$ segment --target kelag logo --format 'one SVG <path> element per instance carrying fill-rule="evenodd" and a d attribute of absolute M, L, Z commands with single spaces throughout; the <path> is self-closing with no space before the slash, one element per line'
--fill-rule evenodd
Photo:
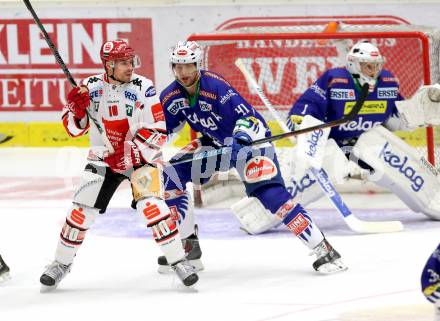
<path fill-rule="evenodd" d="M 70 86 L 42 36 L 38 27 L 32 19 L 8 20 L 0 20 L 0 111 L 54 111 L 61 110 L 65 102 L 66 93 L 70 90 Z M 100 47 L 106 40 L 121 38 L 126 39 L 135 50 L 141 59 L 142 65 L 136 72 L 146 76 L 151 79 L 154 75 L 153 68 L 154 63 L 153 58 L 151 19 L 42 19 L 47 32 L 57 47 L 64 61 L 77 82 L 89 76 L 103 72 L 103 68 L 99 53 Z"/>
<path fill-rule="evenodd" d="M 319 139 L 319 138 L 323 136 L 323 131 L 324 130 L 320 129 L 312 132 L 312 133 L 308 139 L 307 142 L 309 146 L 309 150 L 305 153 L 308 155 L 312 157 L 314 157 L 316 152 Z"/>
<path fill-rule="evenodd" d="M 292 196 L 294 198 L 296 197 L 298 193 L 301 193 L 308 188 L 313 185 L 316 181 L 315 179 L 311 178 L 309 174 L 308 173 L 302 177 L 299 181 L 295 181 L 293 177 L 291 179 L 292 185 L 286 187 L 288 191 Z"/>
<path fill-rule="evenodd" d="M 423 177 L 419 176 L 414 168 L 407 164 L 408 159 L 407 155 L 402 158 L 398 155 L 394 154 L 388 147 L 390 143 L 386 143 L 383 148 L 379 155 L 380 159 L 381 158 L 393 168 L 397 169 L 399 173 L 405 176 L 411 183 L 411 188 L 416 192 L 420 191 L 424 184 L 424 180 Z"/>

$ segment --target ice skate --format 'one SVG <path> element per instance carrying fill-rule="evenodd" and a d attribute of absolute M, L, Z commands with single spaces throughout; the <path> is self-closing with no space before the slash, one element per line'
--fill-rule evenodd
<path fill-rule="evenodd" d="M 0 255 L 0 283 L 5 281 L 9 279 L 10 279 L 9 271 L 11 270 L 9 268 L 4 261 Z"/>
<path fill-rule="evenodd" d="M 313 268 L 317 271 L 324 274 L 330 274 L 347 270 L 347 266 L 342 262 L 340 254 L 330 245 L 328 241 L 324 237 L 324 240 L 315 247 L 310 255 L 317 255 L 317 260 L 313 264 Z"/>
<path fill-rule="evenodd" d="M 194 267 L 195 271 L 200 271 L 204 269 L 204 267 L 201 261 L 201 257 L 202 253 L 200 246 L 199 241 L 197 234 L 197 225 L 194 233 L 187 238 L 181 240 L 185 251 L 185 256 L 192 266 Z M 164 274 L 172 273 L 174 271 L 170 267 L 165 256 L 159 256 L 158 259 L 158 266 L 159 264 L 158 272 Z"/>
<path fill-rule="evenodd" d="M 188 260 L 184 259 L 185 260 L 178 261 L 178 262 L 171 265 L 171 269 L 174 271 L 185 286 L 189 287 L 195 284 L 198 280 L 199 279 L 194 268 L 190 262 Z"/>
<path fill-rule="evenodd" d="M 40 278 L 40 283 L 42 284 L 40 292 L 46 292 L 54 290 L 58 285 L 61 280 L 70 272 L 72 264 L 66 265 L 60 263 L 56 261 L 47 266 L 45 271 Z"/>

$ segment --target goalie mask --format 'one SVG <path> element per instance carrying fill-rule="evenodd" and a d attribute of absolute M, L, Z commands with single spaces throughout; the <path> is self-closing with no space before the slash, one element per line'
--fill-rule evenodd
<path fill-rule="evenodd" d="M 352 74 L 354 78 L 358 79 L 361 86 L 368 83 L 370 92 L 374 91 L 377 79 L 383 67 L 384 59 L 376 46 L 367 41 L 362 41 L 353 46 L 347 55 L 346 62 L 346 69 Z"/>

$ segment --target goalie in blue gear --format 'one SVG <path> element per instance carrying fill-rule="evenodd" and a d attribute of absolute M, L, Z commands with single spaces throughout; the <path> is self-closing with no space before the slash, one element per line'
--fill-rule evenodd
<path fill-rule="evenodd" d="M 197 43 L 190 41 L 178 43 L 173 49 L 170 59 L 171 68 L 176 79 L 161 93 L 160 99 L 164 109 L 167 131 L 171 133 L 178 131 L 186 122 L 195 131 L 202 135 L 172 159 L 177 160 L 183 155 L 204 150 L 213 150 L 225 145 L 231 147 L 231 154 L 180 164 L 165 169 L 164 184 L 167 195 L 166 202 L 175 214 L 184 243 L 188 244 L 187 258 L 196 258 L 200 270 L 202 266 L 200 260 L 201 253 L 195 229 L 192 205 L 186 192 L 186 184 L 190 182 L 197 184 L 205 184 L 215 172 L 226 171 L 235 167 L 244 185 L 250 200 L 247 210 L 251 212 L 256 208 L 264 208 L 271 212 L 274 220 L 281 222 L 309 248 L 316 254 L 317 258 L 313 265 L 314 269 L 323 273 L 331 273 L 345 270 L 346 266 L 342 262 L 340 256 L 332 247 L 309 215 L 300 204 L 293 201 L 284 184 L 273 145 L 268 143 L 255 147 L 244 146 L 255 140 L 270 136 L 270 132 L 263 117 L 221 76 L 213 72 L 201 69 L 202 50 Z M 159 257 L 160 268 L 167 268 L 165 257 Z"/>
<path fill-rule="evenodd" d="M 354 45 L 347 55 L 346 68 L 337 68 L 328 70 L 294 103 L 289 115 L 289 122 L 292 130 L 306 116 L 326 122 L 342 117 L 354 104 L 354 93 L 359 91 L 361 86 L 366 83 L 369 85 L 369 94 L 358 116 L 352 121 L 331 129 L 328 138 L 336 143 L 347 156 L 365 170 L 366 179 L 392 191 L 413 211 L 422 213 L 433 219 L 440 220 L 440 193 L 431 193 L 440 189 L 436 168 L 392 132 L 399 130 L 409 131 L 422 126 L 439 124 L 440 98 L 440 89 L 438 85 L 421 87 L 411 99 L 404 100 L 399 91 L 399 84 L 395 76 L 389 71 L 383 68 L 384 59 L 376 46 L 364 40 Z M 334 163 L 327 171 L 333 172 L 338 165 Z M 334 157 L 333 153 L 327 153 L 328 158 Z"/>
<path fill-rule="evenodd" d="M 428 301 L 434 304 L 435 308 L 435 321 L 440 321 L 440 243 L 429 258 L 422 272 L 421 279 L 421 285 L 422 291 Z"/>
<path fill-rule="evenodd" d="M 439 172 L 423 157 L 392 132 L 399 130 L 411 130 L 423 126 L 440 124 L 440 85 L 422 86 L 411 99 L 406 100 L 401 96 L 397 79 L 391 72 L 383 68 L 385 61 L 377 47 L 366 41 L 360 41 L 351 48 L 347 55 L 345 68 L 336 68 L 327 70 L 294 103 L 289 113 L 287 124 L 291 130 L 296 130 L 303 123 L 311 121 L 327 122 L 341 118 L 351 110 L 362 85 L 369 84 L 369 93 L 357 117 L 349 122 L 333 128 L 326 135 L 326 144 L 321 144 L 319 154 L 324 156 L 318 165 L 326 171 L 331 181 L 343 183 L 348 174 L 349 159 L 358 164 L 365 178 L 393 192 L 413 211 L 422 213 L 433 219 L 440 219 L 440 191 L 440 183 L 437 178 Z M 289 189 L 293 196 L 302 200 L 304 206 L 325 195 L 308 169 L 312 166 L 316 168 L 316 164 L 307 164 L 309 158 L 303 153 L 312 147 L 302 143 L 300 139 L 292 154 L 293 172 Z M 263 218 L 259 218 L 251 223 L 258 227 L 257 220 L 265 227 L 259 231 L 264 232 L 276 224 L 266 225 Z M 302 142 L 310 142 L 305 138 Z"/>

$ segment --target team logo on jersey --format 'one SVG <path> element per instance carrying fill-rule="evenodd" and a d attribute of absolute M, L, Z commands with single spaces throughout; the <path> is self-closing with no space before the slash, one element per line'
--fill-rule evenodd
<path fill-rule="evenodd" d="M 378 98 L 387 99 L 397 98 L 398 96 L 398 88 L 396 87 L 391 87 L 387 88 L 378 88 L 377 91 L 377 96 Z"/>
<path fill-rule="evenodd" d="M 230 89 L 224 94 L 226 95 L 220 96 L 220 102 L 222 105 L 226 103 L 232 96 L 234 96 L 239 95 L 231 89 Z"/>
<path fill-rule="evenodd" d="M 244 171 L 245 181 L 249 183 L 253 183 L 265 180 L 268 180 L 276 176 L 278 172 L 277 168 L 273 160 L 267 157 L 262 156 L 260 157 L 255 157 L 251 159 L 246 163 Z"/>
<path fill-rule="evenodd" d="M 355 93 L 354 89 L 345 89 L 334 88 L 330 89 L 330 98 L 334 100 L 355 100 Z"/>
<path fill-rule="evenodd" d="M 131 117 L 133 112 L 133 106 L 132 106 L 128 104 L 125 105 L 126 111 L 126 115 Z"/>
<path fill-rule="evenodd" d="M 374 122 L 375 121 L 364 121 L 363 117 L 359 117 L 359 119 L 351 121 L 339 126 L 338 129 L 342 131 L 367 131 L 371 129 L 376 126 L 380 125 L 382 123 L 378 121 Z"/>
<path fill-rule="evenodd" d="M 377 114 L 385 114 L 387 109 L 387 101 L 383 100 L 379 100 L 375 101 L 365 101 L 361 109 L 358 114 L 360 115 Z M 355 102 L 346 102 L 344 109 L 344 115 L 348 114 L 352 109 L 355 104 Z"/>
<path fill-rule="evenodd" d="M 173 115 L 177 115 L 177 114 L 181 109 L 188 108 L 189 106 L 187 100 L 184 98 L 180 98 L 172 101 L 171 103 L 167 108 L 168 111 Z"/>
<path fill-rule="evenodd" d="M 145 93 L 145 97 L 151 97 L 156 95 L 156 90 L 154 86 L 150 86 L 146 91 Z"/>
<path fill-rule="evenodd" d="M 212 105 L 204 101 L 199 101 L 199 104 L 201 111 L 209 112 L 212 111 Z"/>

